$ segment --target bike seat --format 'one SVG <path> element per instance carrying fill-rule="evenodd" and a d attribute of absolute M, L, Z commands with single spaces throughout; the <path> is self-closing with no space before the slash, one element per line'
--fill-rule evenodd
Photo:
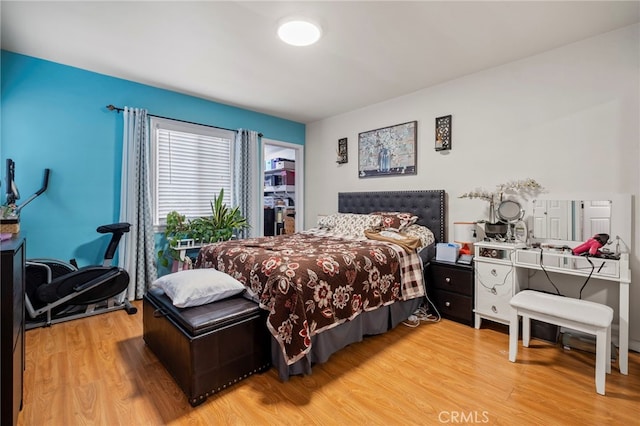
<path fill-rule="evenodd" d="M 127 223 L 117 223 L 113 224 L 103 225 L 97 228 L 97 232 L 102 234 L 109 233 L 116 233 L 121 232 L 125 233 L 130 231 L 131 224 Z"/>

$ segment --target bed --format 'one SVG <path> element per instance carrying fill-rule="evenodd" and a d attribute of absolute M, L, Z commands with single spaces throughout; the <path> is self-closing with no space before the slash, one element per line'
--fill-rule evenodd
<path fill-rule="evenodd" d="M 195 267 L 213 267 L 237 278 L 248 288 L 248 294 L 269 312 L 267 325 L 272 335 L 272 363 L 277 367 L 281 381 L 288 380 L 290 375 L 311 374 L 312 364 L 327 362 L 330 355 L 349 344 L 362 340 L 364 336 L 384 333 L 402 322 L 420 306 L 424 293 L 422 266 L 433 256 L 435 243 L 445 241 L 445 193 L 441 190 L 417 191 L 355 192 L 338 194 L 338 212 L 363 215 L 375 212 L 405 212 L 417 216 L 416 225 L 427 227 L 433 235 L 430 246 L 422 250 L 419 257 L 409 250 L 399 249 L 397 245 L 372 240 L 344 239 L 320 233 L 306 233 L 230 241 L 204 247 L 199 254 Z M 355 219 L 368 220 L 366 216 Z"/>

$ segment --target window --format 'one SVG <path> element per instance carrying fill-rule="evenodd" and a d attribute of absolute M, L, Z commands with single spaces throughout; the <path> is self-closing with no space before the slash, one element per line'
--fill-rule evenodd
<path fill-rule="evenodd" d="M 153 221 L 155 226 L 164 226 L 167 213 L 174 210 L 190 218 L 212 215 L 210 202 L 224 188 L 224 202 L 230 206 L 232 191 L 232 143 L 236 132 L 160 118 L 151 118 L 152 175 Z"/>

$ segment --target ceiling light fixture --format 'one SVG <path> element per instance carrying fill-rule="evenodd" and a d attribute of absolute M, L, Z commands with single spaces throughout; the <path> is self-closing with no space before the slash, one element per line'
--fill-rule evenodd
<path fill-rule="evenodd" d="M 280 23 L 277 33 L 280 39 L 286 43 L 295 46 L 307 46 L 313 44 L 319 40 L 322 34 L 322 31 L 320 26 L 305 19 L 297 19 L 288 19 Z"/>

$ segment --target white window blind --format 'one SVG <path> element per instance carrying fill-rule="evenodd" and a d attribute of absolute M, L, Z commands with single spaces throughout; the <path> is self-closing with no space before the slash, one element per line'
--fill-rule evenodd
<path fill-rule="evenodd" d="M 224 189 L 224 202 L 229 206 L 231 201 L 232 163 L 232 142 L 236 132 L 157 118 L 151 118 L 154 165 L 153 182 L 155 183 L 154 194 L 154 222 L 156 226 L 165 224 L 166 214 L 174 210 L 190 218 L 211 215 L 211 200 L 220 193 L 220 189 Z"/>

